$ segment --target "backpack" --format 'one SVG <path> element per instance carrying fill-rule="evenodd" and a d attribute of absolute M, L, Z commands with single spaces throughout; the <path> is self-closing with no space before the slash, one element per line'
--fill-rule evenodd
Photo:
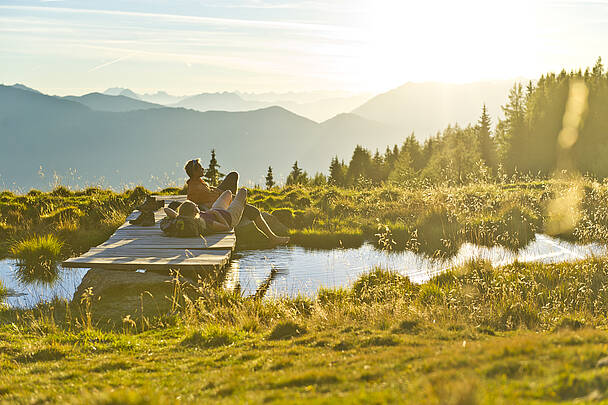
<path fill-rule="evenodd" d="M 200 222 L 195 218 L 178 216 L 177 218 L 164 217 L 160 222 L 160 228 L 166 236 L 175 237 L 197 237 L 201 235 L 202 228 Z"/>

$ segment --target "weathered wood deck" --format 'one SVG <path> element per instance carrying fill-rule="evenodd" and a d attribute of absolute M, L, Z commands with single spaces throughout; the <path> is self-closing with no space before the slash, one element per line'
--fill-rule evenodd
<path fill-rule="evenodd" d="M 135 218 L 139 215 L 139 211 L 133 212 L 108 240 L 102 244 L 77 257 L 69 259 L 63 262 L 63 267 L 80 268 L 99 267 L 108 269 L 127 270 L 143 269 L 152 270 L 186 269 L 191 270 L 211 268 L 219 269 L 224 267 L 228 262 L 236 243 L 236 237 L 234 232 L 217 234 L 195 238 L 174 238 L 164 236 L 159 226 L 159 221 L 166 215 L 162 209 L 155 213 L 156 225 L 147 227 L 131 225 L 128 221 Z M 165 204 L 176 200 L 181 201 L 185 200 L 185 196 L 156 196 L 157 199 L 165 200 Z"/>

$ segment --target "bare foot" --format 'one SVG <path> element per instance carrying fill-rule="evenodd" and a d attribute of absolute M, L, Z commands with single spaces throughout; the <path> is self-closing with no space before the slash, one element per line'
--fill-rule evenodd
<path fill-rule="evenodd" d="M 281 237 L 277 236 L 275 237 L 270 239 L 270 242 L 275 245 L 285 245 L 289 243 L 290 238 L 288 237 Z"/>

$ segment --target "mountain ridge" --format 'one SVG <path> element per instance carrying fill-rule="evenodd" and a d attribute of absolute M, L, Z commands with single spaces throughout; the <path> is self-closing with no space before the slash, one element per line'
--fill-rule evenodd
<path fill-rule="evenodd" d="M 69 185 L 81 187 L 92 183 L 119 187 L 140 184 L 152 188 L 170 184 L 181 185 L 184 179 L 183 164 L 190 159 L 203 156 L 203 163 L 211 149 L 215 149 L 223 171 L 238 170 L 245 184 L 263 183 L 263 178 L 269 165 L 274 168 L 277 181 L 286 178 L 292 164 L 297 160 L 302 168 L 312 173 L 319 171 L 326 172 L 332 157 L 337 154 L 344 159 L 349 159 L 356 142 L 370 148 L 401 141 L 401 134 L 383 130 L 374 124 L 359 124 L 322 125 L 278 106 L 243 112 L 210 111 L 204 112 L 181 108 L 166 107 L 119 112 L 95 111 L 77 102 L 11 88 L 0 87 L 0 130 L 5 136 L 7 147 L 0 150 L 0 180 L 5 188 L 26 187 L 46 188 L 52 176 L 40 177 L 38 172 L 57 173 Z M 76 172 L 75 179 L 68 178 L 65 174 Z M 341 132 L 340 127 L 347 127 L 349 131 Z M 368 136 L 371 131 L 377 133 L 376 137 Z M 343 117 L 331 122 L 342 123 Z"/>

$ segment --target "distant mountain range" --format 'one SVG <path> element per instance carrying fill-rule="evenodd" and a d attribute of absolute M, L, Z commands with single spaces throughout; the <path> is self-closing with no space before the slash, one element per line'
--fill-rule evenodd
<path fill-rule="evenodd" d="M 278 93 L 261 93 L 263 94 L 231 92 L 203 93 L 191 96 L 172 96 L 163 91 L 151 94 L 137 94 L 128 89 L 116 87 L 105 90 L 104 94 L 115 96 L 119 95 L 171 107 L 182 107 L 203 112 L 210 111 L 229 111 L 233 112 L 248 111 L 275 106 L 279 106 L 317 122 L 321 122 L 331 118 L 338 114 L 350 111 L 370 99 L 371 94 L 363 94 L 351 95 L 338 92 Z"/>
<path fill-rule="evenodd" d="M 159 104 L 154 104 L 136 99 L 123 95 L 109 95 L 98 93 L 90 93 L 82 96 L 67 96 L 62 98 L 64 99 L 81 103 L 93 110 L 113 112 L 122 112 L 155 108 L 162 108 L 163 106 Z"/>
<path fill-rule="evenodd" d="M 326 172 L 331 159 L 335 155 L 348 160 L 356 143 L 372 148 L 384 148 L 386 144 L 400 143 L 405 135 L 394 128 L 350 114 L 341 115 L 320 124 L 279 107 L 272 107 L 246 112 L 201 112 L 180 108 L 161 107 L 118 112 L 94 110 L 82 103 L 82 97 L 69 99 L 45 95 L 9 86 L 0 86 L 0 131 L 4 147 L 0 149 L 0 188 L 48 188 L 54 172 L 63 177 L 63 182 L 80 187 L 97 182 L 115 187 L 138 184 L 153 188 L 173 182 L 182 184 L 185 176 L 183 166 L 187 160 L 200 156 L 206 165 L 211 149 L 215 147 L 222 171 L 238 170 L 245 181 L 262 182 L 268 166 L 272 166 L 278 179 L 285 178 L 293 162 L 298 160 L 300 166 L 311 173 L 318 171 Z M 107 110 L 107 101 L 125 102 L 120 96 L 106 96 L 101 98 L 95 95 L 90 97 L 84 96 L 84 100 L 93 100 Z"/>
<path fill-rule="evenodd" d="M 0 132 L 3 146 L 0 150 L 0 188 L 48 187 L 54 172 L 62 176 L 64 182 L 80 186 L 97 181 L 116 187 L 127 184 L 141 184 L 153 188 L 173 181 L 182 182 L 184 175 L 182 168 L 185 161 L 200 156 L 206 165 L 211 148 L 215 149 L 223 171 L 239 170 L 244 180 L 262 184 L 268 165 L 272 166 L 278 180 L 286 177 L 294 161 L 311 174 L 317 171 L 327 172 L 330 160 L 335 155 L 348 161 L 356 144 L 383 151 L 387 145 L 399 144 L 413 131 L 421 141 L 452 123 L 464 125 L 477 122 L 482 106 L 486 102 L 494 123 L 513 83 L 505 81 L 456 85 L 429 83 L 416 84 L 411 83 L 375 97 L 353 108 L 353 113 L 344 110 L 331 118 L 318 123 L 280 106 L 268 106 L 272 97 L 280 98 L 283 105 L 290 105 L 285 100 L 294 94 L 274 94 L 258 95 L 256 100 L 247 100 L 239 93 L 205 93 L 180 99 L 169 107 L 150 102 L 151 98 L 173 101 L 178 98 L 161 92 L 142 96 L 124 88 L 107 89 L 106 94 L 92 93 L 81 96 L 48 96 L 24 85 L 0 86 Z M 301 108 L 309 104 L 328 111 L 332 108 L 327 95 L 309 93 L 302 96 L 304 103 L 296 103 Z M 39 176 L 41 166 L 45 176 Z"/>

